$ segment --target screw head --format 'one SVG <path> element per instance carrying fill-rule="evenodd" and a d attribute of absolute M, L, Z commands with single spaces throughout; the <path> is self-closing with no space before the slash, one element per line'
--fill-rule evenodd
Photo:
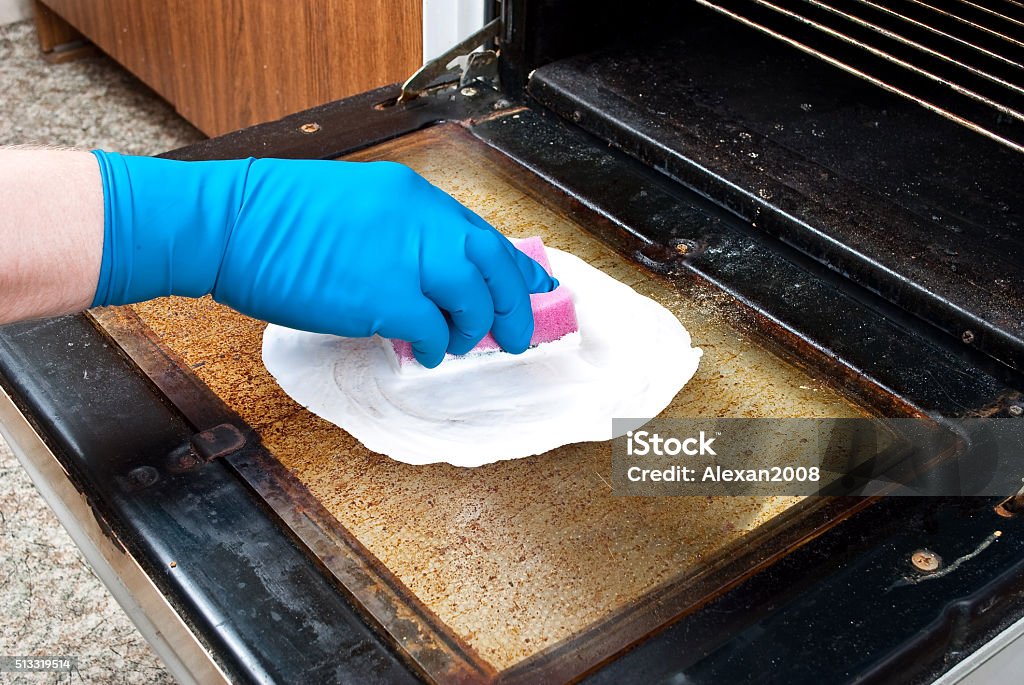
<path fill-rule="evenodd" d="M 971 344 L 975 339 L 975 335 L 971 330 L 965 330 L 962 335 L 962 341 L 966 344 Z"/>
<path fill-rule="evenodd" d="M 1020 405 L 1014 404 L 1009 407 L 1008 410 L 1009 414 L 1015 417 L 1018 417 L 1024 415 L 1024 409 Z"/>
<path fill-rule="evenodd" d="M 199 464 L 199 458 L 191 450 L 179 458 L 178 466 L 183 469 L 189 469 L 193 468 Z"/>
<path fill-rule="evenodd" d="M 155 468 L 148 466 L 141 466 L 133 469 L 128 473 L 128 480 L 131 485 L 139 489 L 147 487 L 155 483 L 159 478 L 159 473 Z"/>
<path fill-rule="evenodd" d="M 312 134 L 318 132 L 321 128 L 319 124 L 315 122 L 309 122 L 300 126 L 300 131 L 306 134 Z"/>
<path fill-rule="evenodd" d="M 930 573 L 940 569 L 942 562 L 941 557 L 932 551 L 925 549 L 914 551 L 910 559 L 913 566 L 919 571 L 925 573 Z"/>
<path fill-rule="evenodd" d="M 469 97 L 473 97 L 478 94 L 478 90 L 473 87 L 465 87 L 460 90 L 460 93 L 464 96 Z"/>

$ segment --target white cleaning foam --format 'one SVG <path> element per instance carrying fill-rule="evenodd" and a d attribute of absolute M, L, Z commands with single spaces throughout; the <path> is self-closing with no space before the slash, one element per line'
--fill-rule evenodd
<path fill-rule="evenodd" d="M 580 332 L 516 355 L 500 353 L 481 355 L 414 374 L 399 373 L 380 338 L 360 339 L 308 333 L 271 325 L 264 332 L 263 361 L 282 389 L 301 405 L 352 434 L 369 449 L 407 463 L 422 464 L 444 461 L 459 466 L 477 466 L 495 461 L 539 454 L 569 443 L 613 439 L 612 418 L 656 416 L 695 373 L 702 351 L 692 346 L 688 332 L 670 311 L 571 254 L 548 248 L 552 269 L 573 290 Z"/>

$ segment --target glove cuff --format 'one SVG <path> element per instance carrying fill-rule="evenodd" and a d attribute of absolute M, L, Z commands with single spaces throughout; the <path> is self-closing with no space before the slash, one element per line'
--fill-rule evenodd
<path fill-rule="evenodd" d="M 247 173 L 253 159 L 203 162 L 186 162 L 146 157 L 137 157 L 92 150 L 99 164 L 104 196 L 104 242 L 99 281 L 92 306 L 129 304 L 167 295 L 199 297 L 209 293 L 214 287 L 234 221 L 241 207 Z"/>

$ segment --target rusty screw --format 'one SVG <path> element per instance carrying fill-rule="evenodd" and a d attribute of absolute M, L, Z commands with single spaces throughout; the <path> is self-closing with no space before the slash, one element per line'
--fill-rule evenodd
<path fill-rule="evenodd" d="M 1018 417 L 1024 415 L 1024 409 L 1020 405 L 1014 404 L 1009 407 L 1008 411 L 1011 416 Z"/>
<path fill-rule="evenodd" d="M 312 134 L 318 132 L 321 128 L 319 124 L 315 122 L 311 122 L 301 125 L 299 130 L 306 134 Z"/>
<path fill-rule="evenodd" d="M 929 550 L 923 549 L 912 552 L 911 559 L 912 565 L 919 571 L 925 573 L 931 573 L 939 569 L 942 563 L 940 556 Z"/>
<path fill-rule="evenodd" d="M 195 453 L 190 450 L 179 457 L 177 465 L 180 469 L 185 470 L 193 468 L 199 464 L 199 458 Z"/>
<path fill-rule="evenodd" d="M 149 466 L 141 466 L 133 469 L 127 474 L 129 486 L 133 489 L 142 489 L 154 484 L 160 478 L 157 470 Z"/>
<path fill-rule="evenodd" d="M 965 330 L 962 335 L 962 341 L 966 344 L 971 344 L 975 339 L 975 335 L 971 330 Z"/>

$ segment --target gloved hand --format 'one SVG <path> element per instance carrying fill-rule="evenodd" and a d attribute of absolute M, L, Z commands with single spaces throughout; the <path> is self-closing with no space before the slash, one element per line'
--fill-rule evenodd
<path fill-rule="evenodd" d="M 194 297 L 212 294 L 214 299 L 250 316 L 293 328 L 352 337 L 378 335 L 411 341 L 416 358 L 426 367 L 439 365 L 446 351 L 463 355 L 490 330 L 503 349 L 517 354 L 527 348 L 534 328 L 529 294 L 552 290 L 558 283 L 485 221 L 405 166 L 388 162 L 361 163 L 274 159 L 185 162 L 93 151 L 100 164 L 105 204 L 105 232 L 101 272 L 93 306 L 132 303 L 170 294 Z"/>

